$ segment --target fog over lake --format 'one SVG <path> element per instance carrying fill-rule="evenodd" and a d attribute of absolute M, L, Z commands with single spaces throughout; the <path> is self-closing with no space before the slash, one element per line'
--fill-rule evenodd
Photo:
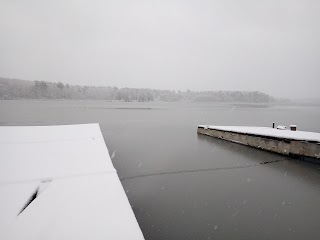
<path fill-rule="evenodd" d="M 99 123 L 112 160 L 140 226 L 146 239 L 316 239 L 320 238 L 318 217 L 319 213 L 317 205 L 320 199 L 320 171 L 318 165 L 224 141 L 197 134 L 197 124 L 230 125 L 271 126 L 273 122 L 284 125 L 297 124 L 299 130 L 320 132 L 318 121 L 320 114 L 320 107 L 284 106 L 254 106 L 226 103 L 165 103 L 161 102 L 143 103 L 134 103 L 95 101 L 49 101 L 30 100 L 26 101 L 0 101 L 0 126 L 75 124 L 95 122 Z"/>
<path fill-rule="evenodd" d="M 217 0 L 213 1 L 201 0 L 139 0 L 133 1 L 127 0 L 119 1 L 57 0 L 53 1 L 37 0 L 30 1 L 2 0 L 0 4 L 0 27 L 1 31 L 0 46 L 0 76 L 30 80 L 61 82 L 70 84 L 140 88 L 168 89 L 185 91 L 189 89 L 198 91 L 217 90 L 261 91 L 276 97 L 294 98 L 319 97 L 320 58 L 320 2 L 315 0 L 271 0 L 267 1 L 245 0 Z"/>
<path fill-rule="evenodd" d="M 320 133 L 320 13 L 320 1 L 312 0 L 213 0 L 124 0 L 120 1 L 96 0 L 40 0 L 0 0 L 0 126 L 40 126 L 99 123 L 114 166 L 146 240 L 213 239 L 276 239 L 320 239 L 320 165 L 214 138 L 197 134 L 197 125 L 238 126 L 259 126 L 264 127 L 297 125 L 298 130 Z M 3 143 L 8 156 L 13 152 Z M 46 152 L 34 152 L 46 158 Z M 116 226 L 125 231 L 126 226 Z M 47 233 L 47 229 L 37 229 L 42 232 Z M 295 147 L 302 151 L 306 148 Z"/>

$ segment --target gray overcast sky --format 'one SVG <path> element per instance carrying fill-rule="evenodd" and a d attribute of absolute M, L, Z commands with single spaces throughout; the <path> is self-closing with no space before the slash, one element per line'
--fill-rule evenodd
<path fill-rule="evenodd" d="M 60 81 L 72 84 L 89 85 L 106 85 L 122 87 L 142 87 L 162 89 L 223 90 L 259 90 L 278 97 L 317 97 L 320 84 L 320 0 L 267 0 L 263 1 L 253 0 L 196 0 L 192 1 L 182 0 L 122 0 L 108 1 L 56 0 L 52 1 L 38 0 L 19 1 L 11 0 L 0 0 L 0 76 L 33 80 Z"/>

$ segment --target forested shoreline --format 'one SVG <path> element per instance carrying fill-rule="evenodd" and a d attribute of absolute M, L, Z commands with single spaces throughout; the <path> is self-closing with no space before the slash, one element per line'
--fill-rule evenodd
<path fill-rule="evenodd" d="M 273 102 L 276 100 L 273 97 L 258 91 L 185 91 L 161 90 L 142 88 L 122 88 L 107 86 L 87 86 L 71 85 L 60 82 L 33 81 L 5 78 L 0 78 L 0 99 L 3 100 L 26 99 L 92 99 L 113 101 L 113 100 L 130 102 L 135 101 L 139 102 L 160 101 L 170 102 L 181 101 L 208 102 L 240 102 L 263 103 Z"/>

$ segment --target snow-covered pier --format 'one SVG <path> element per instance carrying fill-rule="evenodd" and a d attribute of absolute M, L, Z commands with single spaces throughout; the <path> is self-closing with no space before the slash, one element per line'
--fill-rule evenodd
<path fill-rule="evenodd" d="M 264 150 L 308 160 L 313 160 L 320 163 L 320 133 L 300 131 L 282 130 L 265 127 L 253 127 L 231 126 L 219 126 L 199 125 L 197 131 L 198 133 L 229 141 L 253 147 Z"/>
<path fill-rule="evenodd" d="M 98 124 L 83 124 L 81 125 L 47 126 L 0 127 L 0 239 L 128 239 L 143 240 L 144 238 L 129 202 L 110 158 L 108 150 Z"/>

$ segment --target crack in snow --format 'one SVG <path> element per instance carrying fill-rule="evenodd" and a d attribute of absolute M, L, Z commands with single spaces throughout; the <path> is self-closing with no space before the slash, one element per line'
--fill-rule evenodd
<path fill-rule="evenodd" d="M 43 192 L 44 192 L 52 181 L 52 179 L 43 179 L 45 180 L 41 181 L 39 185 L 35 191 L 34 191 L 25 204 L 18 214 L 18 217 L 34 200 Z"/>
<path fill-rule="evenodd" d="M 98 175 L 108 174 L 112 174 L 116 173 L 116 170 L 109 170 L 107 171 L 102 171 L 87 173 L 72 174 L 68 175 L 64 175 L 47 178 L 43 178 L 25 179 L 13 181 L 0 181 L 0 186 L 14 184 L 18 184 L 22 183 L 33 182 L 38 181 L 45 182 L 53 180 L 69 179 L 74 178 L 91 176 Z"/>

